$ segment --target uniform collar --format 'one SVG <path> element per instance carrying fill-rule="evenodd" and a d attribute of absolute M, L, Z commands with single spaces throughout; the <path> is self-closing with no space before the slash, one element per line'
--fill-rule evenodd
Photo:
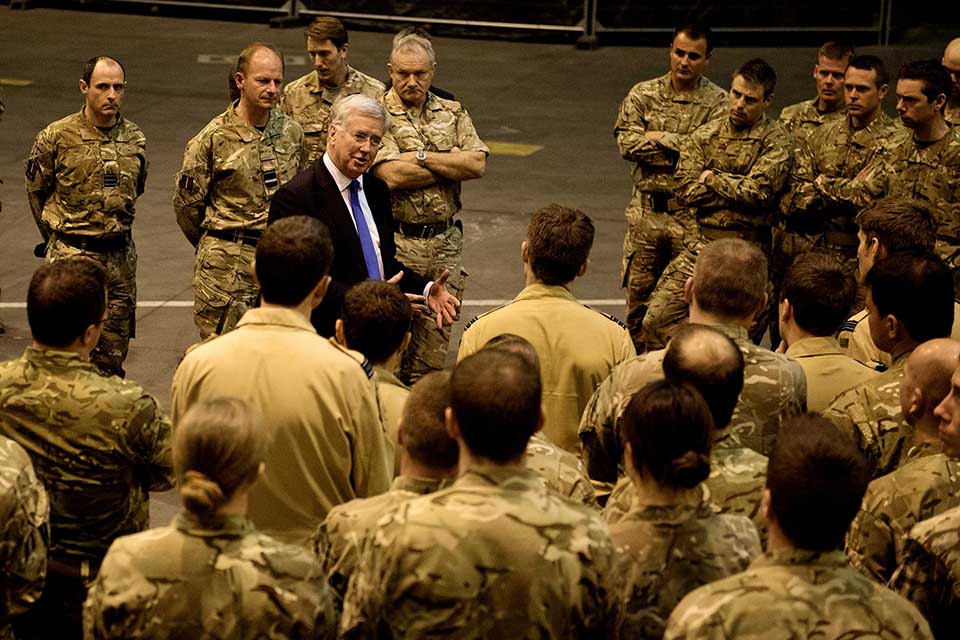
<path fill-rule="evenodd" d="M 668 505 L 654 505 L 643 503 L 641 496 L 636 496 L 632 502 L 624 520 L 628 519 L 678 525 L 698 517 L 706 517 L 715 513 L 710 504 L 710 493 L 705 484 L 701 484 L 691 489 L 684 491 L 679 494 L 675 503 Z"/>
<path fill-rule="evenodd" d="M 749 342 L 753 344 L 750 340 L 748 330 L 741 325 L 727 324 L 714 324 L 708 326 L 722 333 L 733 340 L 738 343 Z"/>
<path fill-rule="evenodd" d="M 392 115 L 397 116 L 404 115 L 408 113 L 407 109 L 393 87 L 391 87 L 384 95 L 383 102 L 388 112 Z M 442 105 L 434 94 L 428 91 L 426 100 L 421 110 L 421 113 L 425 111 L 437 111 L 442 109 Z"/>
<path fill-rule="evenodd" d="M 408 476 L 401 475 L 394 479 L 390 487 L 390 491 L 405 491 L 422 495 L 430 494 L 451 484 L 451 480 L 447 479 L 431 479 Z"/>
<path fill-rule="evenodd" d="M 786 351 L 787 356 L 795 359 L 806 357 L 838 354 L 839 355 L 843 354 L 837 339 L 831 336 L 825 337 L 810 337 L 799 340 L 789 346 Z"/>
<path fill-rule="evenodd" d="M 247 122 L 237 114 L 236 110 L 239 100 L 230 105 L 225 113 L 225 118 L 235 129 L 244 142 L 250 142 L 261 139 L 268 139 L 274 137 L 278 132 L 280 120 L 280 115 L 276 109 L 271 109 L 267 122 L 261 134 L 260 130 Z"/>
<path fill-rule="evenodd" d="M 184 510 L 175 516 L 172 524 L 177 529 L 191 536 L 207 538 L 220 537 L 241 537 L 255 532 L 255 526 L 246 516 L 235 514 L 223 516 L 214 515 L 204 516 Z"/>
<path fill-rule="evenodd" d="M 373 365 L 373 380 L 377 383 L 385 384 L 398 387 L 404 389 L 409 389 L 393 372 L 389 371 L 385 368 L 378 365 Z"/>
<path fill-rule="evenodd" d="M 525 300 L 536 300 L 550 298 L 559 298 L 577 302 L 576 298 L 569 290 L 562 286 L 558 285 L 548 285 L 539 283 L 526 286 L 515 298 L 514 302 Z"/>
<path fill-rule="evenodd" d="M 836 569 L 848 567 L 848 561 L 844 552 L 839 550 L 824 552 L 794 548 L 785 550 L 767 551 L 755 559 L 750 565 L 750 569 L 766 566 L 815 566 L 827 569 Z"/>
<path fill-rule="evenodd" d="M 481 487 L 498 487 L 505 490 L 527 491 L 531 490 L 546 492 L 546 484 L 542 477 L 535 471 L 519 465 L 475 465 L 466 470 L 455 482 L 454 486 Z"/>
<path fill-rule="evenodd" d="M 102 130 L 91 123 L 86 119 L 84 114 L 85 104 L 77 114 L 82 126 L 80 132 L 83 140 L 101 140 L 118 138 L 118 133 L 122 132 L 124 120 L 122 116 L 118 111 L 117 115 L 115 125 L 106 131 Z"/>
<path fill-rule="evenodd" d="M 316 331 L 308 319 L 295 310 L 278 307 L 258 307 L 247 310 L 236 327 L 264 325 L 273 326 L 282 326 L 307 331 L 316 335 Z"/>
<path fill-rule="evenodd" d="M 86 358 L 75 352 L 51 349 L 38 349 L 32 346 L 28 346 L 24 352 L 24 358 L 28 361 L 37 365 L 86 369 L 90 371 L 97 371 L 96 367 Z"/>

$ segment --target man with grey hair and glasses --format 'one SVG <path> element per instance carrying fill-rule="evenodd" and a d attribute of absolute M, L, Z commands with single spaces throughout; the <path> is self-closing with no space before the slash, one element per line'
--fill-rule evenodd
<path fill-rule="evenodd" d="M 437 324 L 452 323 L 460 303 L 444 286 L 448 275 L 440 274 L 435 281 L 430 281 L 397 260 L 389 189 L 383 181 L 367 172 L 377 157 L 387 125 L 387 112 L 379 101 L 360 94 L 340 98 L 333 106 L 326 150 L 320 158 L 278 190 L 271 202 L 269 222 L 292 215 L 309 215 L 322 221 L 327 227 L 336 250 L 330 272 L 331 282 L 324 300 L 312 313 L 312 323 L 321 335 L 332 336 L 346 291 L 353 285 L 367 279 L 388 279 L 399 284 L 404 292 L 421 299 L 437 317 Z"/>

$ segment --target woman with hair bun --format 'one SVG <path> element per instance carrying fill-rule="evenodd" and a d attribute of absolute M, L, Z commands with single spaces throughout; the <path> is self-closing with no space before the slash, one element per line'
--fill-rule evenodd
<path fill-rule="evenodd" d="M 615 552 L 607 590 L 613 600 L 615 613 L 610 620 L 610 637 L 662 639 L 670 612 L 687 593 L 702 585 L 746 569 L 751 560 L 762 552 L 754 524 L 746 516 L 718 514 L 704 482 L 710 474 L 710 449 L 714 424 L 709 408 L 699 392 L 689 383 L 661 381 L 645 386 L 632 399 L 624 411 L 621 430 L 625 468 L 637 494 L 630 509 L 610 530 Z"/>
<path fill-rule="evenodd" d="M 286 545 L 258 532 L 246 517 L 248 493 L 260 476 L 268 443 L 265 429 L 246 402 L 228 397 L 195 404 L 174 429 L 173 462 L 184 510 L 168 526 L 117 539 L 109 549 L 84 606 L 84 634 L 87 639 L 129 638 L 172 639 L 322 638 L 335 636 L 337 621 L 333 598 L 314 556 L 303 548 Z"/>

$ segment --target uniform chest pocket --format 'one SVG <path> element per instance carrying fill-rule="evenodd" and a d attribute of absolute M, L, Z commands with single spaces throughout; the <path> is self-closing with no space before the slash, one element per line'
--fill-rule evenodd
<path fill-rule="evenodd" d="M 723 171 L 740 175 L 748 174 L 760 153 L 761 141 L 754 139 L 739 139 L 719 138 L 714 155 L 715 160 L 713 168 Z"/>
<path fill-rule="evenodd" d="M 94 190 L 99 190 L 102 186 L 103 164 L 99 144 L 95 142 L 76 145 L 60 150 L 57 165 L 57 182 L 65 194 L 72 192 L 88 192 Z"/>

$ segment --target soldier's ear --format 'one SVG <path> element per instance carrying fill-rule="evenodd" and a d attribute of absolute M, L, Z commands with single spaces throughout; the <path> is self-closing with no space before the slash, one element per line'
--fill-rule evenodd
<path fill-rule="evenodd" d="M 398 349 L 398 353 L 404 353 L 408 348 L 412 338 L 412 332 L 408 330 L 405 334 L 400 346 Z"/>
<path fill-rule="evenodd" d="M 522 262 L 527 263 L 529 262 L 529 247 L 528 242 L 526 239 L 521 242 L 521 251 L 520 253 Z"/>
<path fill-rule="evenodd" d="M 459 443 L 461 439 L 461 433 L 451 406 L 447 406 L 444 412 L 445 422 L 445 427 L 448 435 Z"/>
<path fill-rule="evenodd" d="M 768 488 L 764 488 L 761 498 L 760 507 L 761 514 L 768 523 L 771 521 L 771 494 Z"/>
<path fill-rule="evenodd" d="M 884 100 L 888 92 L 889 86 L 887 83 L 878 88 L 878 96 L 881 102 Z"/>
<path fill-rule="evenodd" d="M 338 343 L 339 343 L 343 346 L 348 348 L 347 344 L 345 339 L 344 326 L 343 320 L 338 318 L 335 322 L 335 337 Z"/>
<path fill-rule="evenodd" d="M 79 82 L 79 87 L 82 94 L 85 94 L 88 90 L 89 87 L 85 81 L 81 79 Z"/>
<path fill-rule="evenodd" d="M 581 277 L 584 276 L 588 269 L 590 263 L 590 259 L 588 257 L 581 266 L 577 273 L 577 277 Z"/>
<path fill-rule="evenodd" d="M 692 276 L 688 277 L 684 285 L 684 300 L 688 306 L 692 304 L 694 295 L 694 280 Z"/>

